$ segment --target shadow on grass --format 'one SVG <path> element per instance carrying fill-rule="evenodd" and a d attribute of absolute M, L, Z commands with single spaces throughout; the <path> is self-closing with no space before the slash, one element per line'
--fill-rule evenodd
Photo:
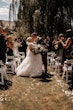
<path fill-rule="evenodd" d="M 52 81 L 52 80 L 45 78 L 43 78 L 39 81 L 44 82 L 48 82 Z"/>
<path fill-rule="evenodd" d="M 45 82 L 49 82 L 53 80 L 49 79 L 53 77 L 53 74 L 47 73 L 42 73 L 42 75 L 40 76 L 34 77 L 30 77 L 30 78 L 34 78 L 41 79 L 39 81 Z M 23 77 L 29 78 L 28 76 L 20 76 Z"/>

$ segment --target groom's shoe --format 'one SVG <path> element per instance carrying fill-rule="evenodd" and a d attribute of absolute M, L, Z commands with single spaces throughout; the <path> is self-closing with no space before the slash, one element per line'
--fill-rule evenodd
<path fill-rule="evenodd" d="M 51 75 L 47 73 L 45 74 L 46 78 L 51 78 Z"/>

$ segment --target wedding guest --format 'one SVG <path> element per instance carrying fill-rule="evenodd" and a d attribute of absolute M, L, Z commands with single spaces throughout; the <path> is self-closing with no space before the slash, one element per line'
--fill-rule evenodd
<path fill-rule="evenodd" d="M 17 38 L 15 38 L 13 44 L 13 50 L 14 56 L 18 56 L 19 52 L 18 51 L 19 46 L 21 45 L 17 40 Z"/>
<path fill-rule="evenodd" d="M 26 57 L 26 53 L 27 47 L 26 40 L 23 39 L 21 43 L 21 52 L 24 52 L 25 54 Z"/>
<path fill-rule="evenodd" d="M 6 40 L 4 39 L 4 35 L 2 34 L 0 34 L 0 60 L 2 60 L 5 65 L 6 57 L 6 49 L 7 51 Z"/>
<path fill-rule="evenodd" d="M 46 49 L 47 47 L 48 51 L 51 51 L 52 47 L 51 49 L 52 46 L 52 43 L 49 35 L 48 37 L 47 35 L 46 40 Z"/>
<path fill-rule="evenodd" d="M 24 39 L 21 35 L 20 40 L 20 44 L 19 49 L 18 47 L 19 52 L 24 52 L 25 56 L 26 56 L 27 45 L 26 40 L 27 39 Z"/>
<path fill-rule="evenodd" d="M 57 46 L 58 44 L 58 48 L 56 54 L 58 56 L 61 58 L 61 64 L 63 61 L 63 46 L 60 42 L 61 39 L 64 43 L 65 42 L 65 38 L 63 37 L 65 37 L 63 33 L 60 33 L 59 36 L 59 40 Z"/>
<path fill-rule="evenodd" d="M 13 53 L 13 41 L 12 36 L 8 36 L 10 37 L 7 37 L 7 43 L 6 41 L 7 47 L 7 55 L 11 56 L 15 55 Z"/>
<path fill-rule="evenodd" d="M 58 47 L 58 41 L 59 43 L 58 39 L 58 35 L 56 35 L 58 34 L 54 35 L 54 38 L 52 42 L 52 50 L 56 53 L 57 53 Z"/>
<path fill-rule="evenodd" d="M 5 65 L 6 59 L 6 53 L 7 49 L 6 40 L 6 36 L 5 36 L 2 34 L 0 34 L 0 60 L 2 60 L 2 61 Z M 4 85 L 1 85 L 0 83 L 0 89 L 5 90 L 3 89 L 7 90 L 9 86 L 13 85 L 12 84 L 12 81 L 8 80 L 7 76 L 4 76 Z M 1 77 L 1 76 L 0 75 L 0 77 Z"/>
<path fill-rule="evenodd" d="M 67 59 L 71 59 L 71 54 L 70 56 L 72 44 L 72 31 L 73 30 L 69 29 L 67 30 L 66 31 L 66 41 L 64 43 L 61 38 L 60 40 L 61 45 L 62 43 L 63 49 L 63 62 Z"/>

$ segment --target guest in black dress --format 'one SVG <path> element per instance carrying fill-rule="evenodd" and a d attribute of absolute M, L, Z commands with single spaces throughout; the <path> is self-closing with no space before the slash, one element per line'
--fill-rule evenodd
<path fill-rule="evenodd" d="M 64 43 L 61 39 L 60 42 L 62 44 L 63 48 L 63 57 L 62 55 L 63 59 L 63 64 L 65 60 L 66 62 L 66 59 L 71 59 L 71 54 L 70 56 L 72 44 L 72 30 L 70 29 L 69 28 L 66 32 L 66 41 Z"/>
<path fill-rule="evenodd" d="M 19 52 L 24 52 L 25 54 L 26 57 L 26 53 L 27 47 L 26 41 L 25 38 L 24 40 L 22 36 L 20 39 L 21 46 L 18 48 Z M 22 39 L 21 40 L 21 38 L 22 38 Z"/>
<path fill-rule="evenodd" d="M 66 61 L 67 58 L 68 60 L 71 59 L 72 59 L 71 53 L 72 45 L 73 41 L 72 43 L 72 30 L 70 29 L 69 28 L 66 32 L 66 36 L 67 40 L 66 38 L 65 44 L 64 42 L 60 40 L 61 43 L 63 47 L 63 62 Z M 72 68 L 72 72 L 71 81 L 69 89 L 71 89 L 72 91 L 73 87 L 73 66 Z"/>
<path fill-rule="evenodd" d="M 21 51 L 25 53 L 25 57 L 26 56 L 26 52 L 27 46 L 26 41 L 23 39 L 21 43 L 22 46 L 21 49 L 22 47 Z"/>
<path fill-rule="evenodd" d="M 0 60 L 2 60 L 5 65 L 6 57 L 6 49 L 7 51 L 6 41 L 4 37 L 6 37 L 2 34 L 0 34 Z"/>

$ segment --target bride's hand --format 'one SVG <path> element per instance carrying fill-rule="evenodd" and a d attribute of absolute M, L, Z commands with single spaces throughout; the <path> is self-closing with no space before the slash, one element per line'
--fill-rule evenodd
<path fill-rule="evenodd" d="M 33 50 L 33 48 L 31 44 L 29 47 L 29 48 L 32 52 Z"/>
<path fill-rule="evenodd" d="M 34 46 L 33 48 L 32 43 L 29 47 L 30 51 L 34 54 Z"/>

